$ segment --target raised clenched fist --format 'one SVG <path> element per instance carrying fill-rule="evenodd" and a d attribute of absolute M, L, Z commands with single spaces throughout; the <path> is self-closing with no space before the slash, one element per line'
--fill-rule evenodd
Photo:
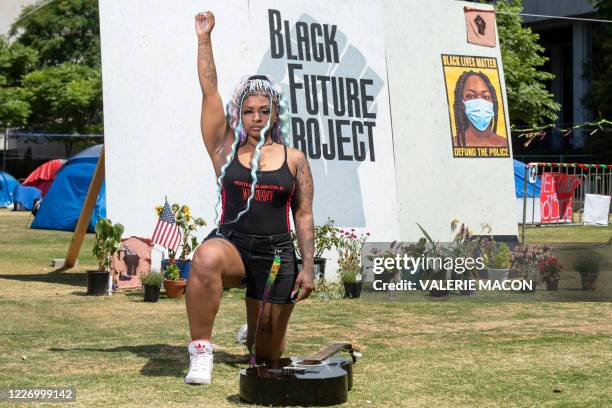
<path fill-rule="evenodd" d="M 198 13 L 195 17 L 195 27 L 198 37 L 209 36 L 215 24 L 215 18 L 212 12 L 206 11 L 207 12 Z"/>

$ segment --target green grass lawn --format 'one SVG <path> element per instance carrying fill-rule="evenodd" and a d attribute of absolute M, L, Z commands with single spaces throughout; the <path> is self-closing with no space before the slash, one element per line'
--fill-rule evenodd
<path fill-rule="evenodd" d="M 347 407 L 597 407 L 612 406 L 612 305 L 606 302 L 522 303 L 493 300 L 486 302 L 459 302 L 427 300 L 410 302 L 367 302 L 363 300 L 326 301 L 310 299 L 296 306 L 289 328 L 287 354 L 310 354 L 332 340 L 346 340 L 362 346 L 363 357 L 354 368 L 354 384 Z M 75 387 L 78 401 L 70 406 L 138 406 L 233 407 L 238 405 L 238 368 L 246 366 L 245 349 L 233 343 L 234 332 L 245 320 L 243 291 L 233 290 L 225 296 L 216 321 L 213 341 L 224 349 L 216 353 L 212 386 L 187 386 L 182 382 L 188 366 L 187 345 L 189 333 L 183 301 L 162 298 L 157 304 L 143 303 L 140 291 L 122 292 L 109 297 L 85 297 L 85 270 L 94 267 L 91 235 L 86 238 L 77 268 L 60 273 L 49 266 L 50 258 L 64 258 L 72 234 L 27 229 L 28 215 L 0 210 L 0 306 L 4 317 L 0 331 L 0 388 L 29 387 Z M 555 238 L 565 229 L 541 228 Z M 538 242 L 548 238 L 537 235 Z"/>
<path fill-rule="evenodd" d="M 584 225 L 576 225 L 555 227 L 547 226 L 530 226 L 526 227 L 525 234 L 527 242 L 607 242 L 612 241 L 612 223 L 608 227 Z M 521 226 L 519 224 L 519 238 L 523 237 L 522 236 Z"/>

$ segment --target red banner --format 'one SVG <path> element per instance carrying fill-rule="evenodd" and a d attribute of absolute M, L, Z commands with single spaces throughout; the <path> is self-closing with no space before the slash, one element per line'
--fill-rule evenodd
<path fill-rule="evenodd" d="M 541 189 L 540 200 L 541 224 L 565 222 L 572 222 L 572 199 L 574 190 L 581 184 L 581 178 L 579 177 L 556 172 L 543 172 L 541 178 Z"/>

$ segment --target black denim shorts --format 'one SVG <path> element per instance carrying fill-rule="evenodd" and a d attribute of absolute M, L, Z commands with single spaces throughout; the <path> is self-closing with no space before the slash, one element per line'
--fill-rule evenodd
<path fill-rule="evenodd" d="M 295 303 L 291 296 L 298 272 L 298 268 L 294 245 L 290 233 L 267 236 L 243 234 L 229 229 L 221 228 L 218 235 L 216 228 L 203 240 L 218 238 L 224 239 L 232 243 L 240 254 L 245 268 L 246 274 L 244 281 L 246 285 L 246 296 L 253 299 L 262 300 L 263 295 L 268 276 L 275 256 L 275 251 L 279 251 L 281 259 L 280 268 L 269 296 L 266 302 L 278 304 L 286 304 Z"/>

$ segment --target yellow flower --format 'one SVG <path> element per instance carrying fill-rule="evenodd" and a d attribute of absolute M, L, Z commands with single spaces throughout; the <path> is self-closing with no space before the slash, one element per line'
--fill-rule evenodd
<path fill-rule="evenodd" d="M 163 207 L 161 206 L 156 206 L 155 209 L 156 213 L 158 217 L 160 216 L 163 210 Z"/>
<path fill-rule="evenodd" d="M 182 210 L 183 214 L 190 215 L 190 211 L 189 207 L 185 205 L 185 206 L 182 207 Z"/>

